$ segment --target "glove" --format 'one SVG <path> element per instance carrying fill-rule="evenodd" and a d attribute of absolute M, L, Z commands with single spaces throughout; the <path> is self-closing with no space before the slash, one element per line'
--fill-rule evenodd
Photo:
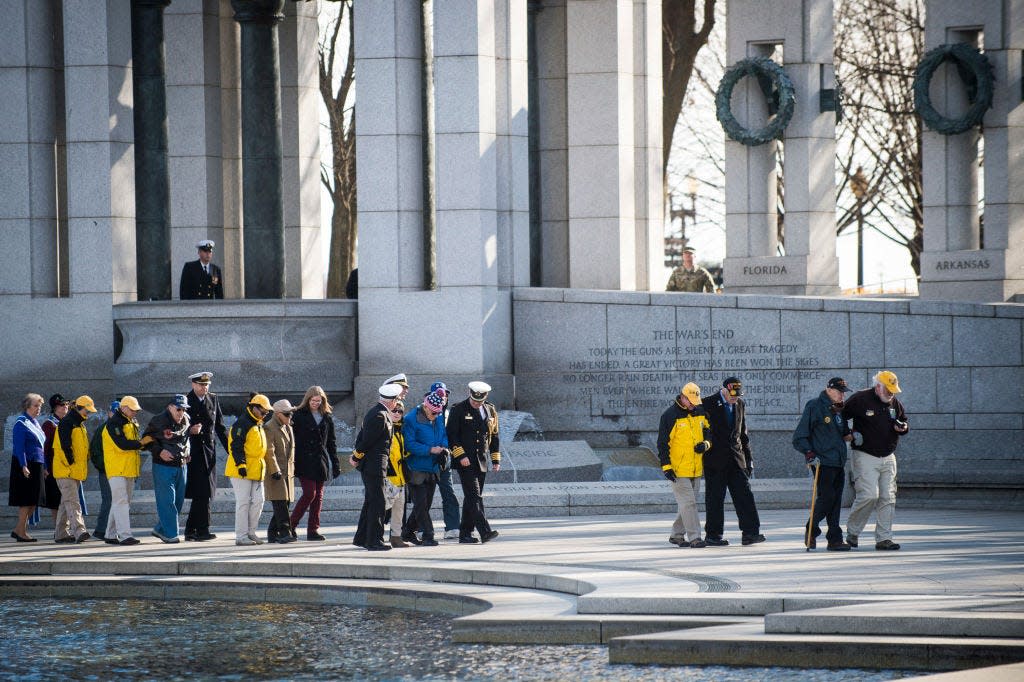
<path fill-rule="evenodd" d="M 271 474 L 271 477 L 276 481 L 281 481 L 283 477 L 282 473 L 279 471 Z"/>
<path fill-rule="evenodd" d="M 694 452 L 698 454 L 702 454 L 706 452 L 709 448 L 709 444 L 707 440 L 694 444 Z"/>
<path fill-rule="evenodd" d="M 247 468 L 244 464 L 237 469 L 240 476 L 240 477 L 245 478 L 247 477 Z"/>
<path fill-rule="evenodd" d="M 816 460 L 817 456 L 813 450 L 805 451 L 805 459 L 808 464 L 811 464 L 812 460 Z"/>
<path fill-rule="evenodd" d="M 675 481 L 677 477 L 673 470 L 669 469 L 667 470 L 663 470 L 663 474 L 668 481 Z"/>

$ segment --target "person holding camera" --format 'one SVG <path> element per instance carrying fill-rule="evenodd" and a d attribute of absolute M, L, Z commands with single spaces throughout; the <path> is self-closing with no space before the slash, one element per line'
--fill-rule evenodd
<path fill-rule="evenodd" d="M 413 502 L 412 521 L 403 529 L 402 541 L 434 547 L 438 544 L 434 536 L 434 528 L 429 514 L 435 490 L 442 470 L 449 468 L 451 455 L 443 415 L 445 397 L 436 392 L 426 394 L 422 403 L 405 415 L 402 430 L 408 457 L 407 461 L 411 479 L 407 482 L 411 490 Z M 413 525 L 422 535 L 419 541 L 409 525 Z"/>
<path fill-rule="evenodd" d="M 184 394 L 177 394 L 169 400 L 164 411 L 154 416 L 149 422 L 140 442 L 152 455 L 153 485 L 158 522 L 150 534 L 165 543 L 171 544 L 180 543 L 178 517 L 184 504 L 187 466 L 190 456 L 188 401 Z"/>
<path fill-rule="evenodd" d="M 710 546 L 722 546 L 730 544 L 723 536 L 724 524 L 724 499 L 727 488 L 734 505 L 742 535 L 741 540 L 742 546 L 765 542 L 765 537 L 760 532 L 760 521 L 749 480 L 752 475 L 753 465 L 745 417 L 742 382 L 738 377 L 730 376 L 723 381 L 723 388 L 717 393 L 703 399 L 702 403 L 711 427 L 711 446 L 703 455 L 705 484 L 706 544 Z"/>
<path fill-rule="evenodd" d="M 364 500 L 353 544 L 363 547 L 369 551 L 386 551 L 391 549 L 390 545 L 384 543 L 384 520 L 386 507 L 385 484 L 390 452 L 393 438 L 393 425 L 390 413 L 396 406 L 403 387 L 398 384 L 386 383 L 378 388 L 378 401 L 366 414 L 356 438 L 350 464 L 360 471 L 364 488 Z"/>
<path fill-rule="evenodd" d="M 846 402 L 841 414 L 844 420 L 852 420 L 853 439 L 851 461 L 855 498 L 848 517 L 846 542 L 852 547 L 858 547 L 859 537 L 873 510 L 876 518 L 875 531 L 875 550 L 900 550 L 900 545 L 894 542 L 892 526 L 895 506 L 897 470 L 895 452 L 899 438 L 908 432 L 909 428 L 904 407 L 896 395 L 901 392 L 896 374 L 886 369 L 874 375 L 872 388 L 856 392 Z"/>

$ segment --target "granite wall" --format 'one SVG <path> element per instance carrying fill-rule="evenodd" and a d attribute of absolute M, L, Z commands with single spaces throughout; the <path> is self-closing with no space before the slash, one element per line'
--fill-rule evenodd
<path fill-rule="evenodd" d="M 582 439 L 594 446 L 632 444 L 654 446 L 659 417 L 686 381 L 698 382 L 704 396 L 718 390 L 724 377 L 737 374 L 744 382 L 756 476 L 786 477 L 803 475 L 803 460 L 791 447 L 791 435 L 806 401 L 818 395 L 831 376 L 843 376 L 856 389 L 868 387 L 875 372 L 884 368 L 898 373 L 911 426 L 898 451 L 901 482 L 915 484 L 954 484 L 1020 486 L 1024 481 L 1024 371 L 1022 367 L 1022 325 L 1024 305 L 951 303 L 932 301 L 595 291 L 556 289 L 515 289 L 513 302 L 516 409 L 533 413 L 548 439 Z"/>

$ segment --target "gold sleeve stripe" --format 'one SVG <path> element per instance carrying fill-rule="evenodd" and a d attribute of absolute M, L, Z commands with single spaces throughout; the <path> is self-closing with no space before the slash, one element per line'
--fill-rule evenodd
<path fill-rule="evenodd" d="M 465 452 L 464 448 L 461 446 L 455 446 L 452 450 L 452 455 L 457 458 L 462 457 Z"/>

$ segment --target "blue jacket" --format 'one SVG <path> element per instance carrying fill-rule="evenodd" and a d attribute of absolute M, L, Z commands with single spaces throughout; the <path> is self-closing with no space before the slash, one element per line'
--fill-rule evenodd
<path fill-rule="evenodd" d="M 439 474 L 440 472 L 438 465 L 430 451 L 432 447 L 438 446 L 448 448 L 448 441 L 445 426 L 443 412 L 431 423 L 422 413 L 422 405 L 420 405 L 404 416 L 402 428 L 405 449 L 409 454 L 407 461 L 410 470 Z"/>
<path fill-rule="evenodd" d="M 846 423 L 840 414 L 835 413 L 832 408 L 832 403 L 826 392 L 822 391 L 818 398 L 808 401 L 793 436 L 792 442 L 795 449 L 802 453 L 812 451 L 817 455 L 823 466 L 844 467 L 847 457 L 847 444 L 842 438 L 850 432 Z"/>
<path fill-rule="evenodd" d="M 16 419 L 12 432 L 12 455 L 19 465 L 19 469 L 26 466 L 28 462 L 44 463 L 44 451 L 45 435 L 37 420 L 24 413 Z"/>

